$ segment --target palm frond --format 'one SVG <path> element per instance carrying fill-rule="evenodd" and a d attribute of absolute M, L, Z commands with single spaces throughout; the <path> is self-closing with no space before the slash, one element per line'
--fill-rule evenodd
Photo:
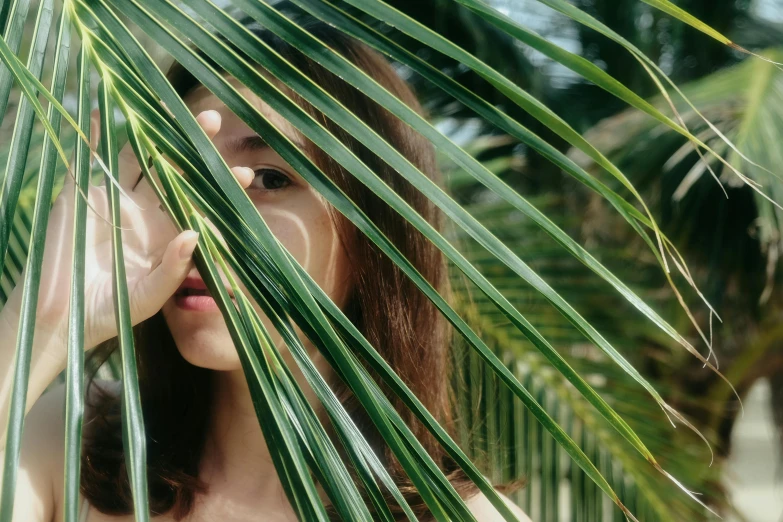
<path fill-rule="evenodd" d="M 474 516 L 397 411 L 366 366 L 410 409 L 507 521 L 516 518 L 483 474 L 375 349 L 276 239 L 209 139 L 130 27 L 142 30 L 230 108 L 414 282 L 461 335 L 469 354 L 472 386 L 491 392 L 502 381 L 502 404 L 486 424 L 488 440 L 503 438 L 515 452 L 516 472 L 531 473 L 531 455 L 540 453 L 539 468 L 552 474 L 539 480 L 539 516 L 556 519 L 562 450 L 568 454 L 572 490 L 586 519 L 602 515 L 612 501 L 621 515 L 700 512 L 693 502 L 662 502 L 661 491 L 676 488 L 660 465 L 661 454 L 648 448 L 645 426 L 626 422 L 635 416 L 596 377 L 589 356 L 582 361 L 555 348 L 557 336 L 589 344 L 588 352 L 608 365 L 603 377 L 644 396 L 637 401 L 688 423 L 615 345 L 598 324 L 546 279 L 550 265 L 536 269 L 521 258 L 531 253 L 504 236 L 503 225 L 486 226 L 479 217 L 484 210 L 461 205 L 338 102 L 209 0 L 186 0 L 187 9 L 169 0 L 64 0 L 51 90 L 41 84 L 43 57 L 53 13 L 53 0 L 41 0 L 30 57 L 26 66 L 17 59 L 28 2 L 16 0 L 0 11 L 5 36 L 0 44 L 0 100 L 5 110 L 14 80 L 22 92 L 0 196 L 0 281 L 3 299 L 24 272 L 23 297 L 0 509 L 0 520 L 11 520 L 42 255 L 57 158 L 68 161 L 58 132 L 63 117 L 76 133 L 76 162 L 76 203 L 67 388 L 66 514 L 74 521 L 78 491 L 82 393 L 84 301 L 82 285 L 86 204 L 80 197 L 88 178 L 88 74 L 92 66 L 100 76 L 101 150 L 97 158 L 104 176 L 112 226 L 114 303 L 121 350 L 123 444 L 137 521 L 149 520 L 145 443 L 123 253 L 120 202 L 125 195 L 118 177 L 115 107 L 124 115 L 128 139 L 144 174 L 179 229 L 200 232 L 196 264 L 222 311 L 242 363 L 258 418 L 287 497 L 300 520 L 328 520 L 326 505 L 315 484 L 322 486 L 331 505 L 343 519 L 393 518 L 382 492 L 388 490 L 412 520 L 415 516 L 355 425 L 310 361 L 292 326 L 298 326 L 347 384 L 437 520 L 474 520 Z M 648 246 L 656 262 L 666 268 L 668 257 L 687 274 L 671 241 L 663 235 L 638 190 L 618 166 L 541 101 L 470 52 L 380 0 L 345 2 L 366 15 L 362 22 L 328 3 L 297 0 L 293 3 L 399 61 L 509 135 L 537 151 L 610 202 Z M 708 363 L 681 333 L 610 269 L 566 233 L 557 223 L 465 150 L 301 26 L 265 2 L 234 1 L 236 6 L 289 44 L 371 97 L 407 126 L 426 137 L 446 158 L 548 234 L 540 246 L 597 275 L 647 320 L 642 323 Z M 457 271 L 481 292 L 474 302 L 455 309 L 336 184 L 224 78 L 224 72 L 235 77 L 439 248 Z M 552 133 L 593 159 L 629 197 L 622 196 L 516 120 L 376 30 L 381 21 L 432 51 L 464 64 Z M 737 170 L 736 162 L 719 157 L 720 143 L 698 137 L 593 65 L 524 30 L 482 3 L 458 0 L 482 20 L 535 47 L 653 117 L 655 121 Z M 383 160 L 445 213 L 473 246 L 469 256 L 422 217 L 333 134 L 295 102 L 292 93 L 303 98 Z M 238 291 L 239 280 L 282 335 L 296 363 L 327 412 L 338 436 L 333 441 L 302 393 L 248 298 Z M 81 40 L 77 123 L 62 106 L 72 27 Z M 637 49 L 588 14 L 560 0 L 540 1 L 622 43 L 654 76 L 663 72 Z M 25 164 L 36 143 L 43 143 L 41 168 L 26 178 Z M 217 273 L 236 273 L 234 306 Z M 500 416 L 524 423 L 518 431 L 501 430 Z M 258 64 L 292 91 L 286 93 L 258 71 Z M 625 476 L 632 476 L 638 494 L 623 494 Z M 564 429 L 562 409 L 571 408 L 573 424 Z M 42 93 L 50 104 L 46 115 L 37 97 Z M 347 454 L 357 481 L 339 455 Z M 36 115 L 43 127 L 33 140 Z M 146 158 L 151 158 L 158 178 L 152 175 Z M 649 465 L 642 474 L 634 458 Z M 466 318 L 480 323 L 481 336 Z M 518 291 L 524 281 L 532 290 Z"/>

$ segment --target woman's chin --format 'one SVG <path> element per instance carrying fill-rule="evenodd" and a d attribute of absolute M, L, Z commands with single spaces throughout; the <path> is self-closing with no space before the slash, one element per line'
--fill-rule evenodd
<path fill-rule="evenodd" d="M 228 371 L 241 369 L 241 363 L 233 343 L 231 336 L 219 310 L 212 313 L 200 312 L 194 313 L 171 307 L 168 302 L 162 311 L 178 350 L 185 360 L 196 366 L 221 371 Z"/>
<path fill-rule="evenodd" d="M 242 370 L 241 362 L 230 336 L 215 336 L 199 334 L 191 334 L 181 340 L 174 336 L 178 350 L 184 359 L 195 366 L 218 371 L 227 371 Z"/>
<path fill-rule="evenodd" d="M 241 370 L 242 366 L 225 321 L 219 309 L 211 307 L 211 303 L 193 300 L 184 302 L 177 296 L 172 296 L 162 308 L 162 313 L 179 351 L 185 360 L 196 366 L 221 371 Z M 256 308 L 259 318 L 267 329 L 272 341 L 281 351 L 284 358 L 289 364 L 293 363 L 291 355 L 266 315 Z M 297 327 L 296 332 L 303 338 Z M 187 296 L 200 298 L 205 296 Z"/>

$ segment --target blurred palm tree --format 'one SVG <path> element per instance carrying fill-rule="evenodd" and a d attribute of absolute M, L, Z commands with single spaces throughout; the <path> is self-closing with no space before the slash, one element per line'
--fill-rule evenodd
<path fill-rule="evenodd" d="M 691 262 L 695 277 L 702 281 L 705 295 L 724 316 L 727 323 L 717 330 L 716 352 L 730 379 L 742 394 L 759 378 L 769 377 L 776 391 L 781 387 L 783 366 L 780 351 L 781 281 L 780 275 L 782 218 L 781 209 L 767 198 L 775 200 L 783 191 L 777 172 L 783 158 L 779 144 L 783 136 L 783 74 L 775 65 L 757 58 L 751 58 L 738 65 L 725 69 L 685 86 L 684 90 L 704 116 L 736 144 L 736 150 L 726 147 L 720 151 L 728 161 L 761 185 L 758 191 L 739 183 L 731 170 L 710 160 L 704 161 L 687 145 L 656 125 L 649 124 L 637 114 L 626 112 L 604 120 L 587 134 L 624 167 L 655 204 L 661 217 L 663 230 L 680 245 Z M 676 366 L 656 365 L 676 387 L 695 400 L 686 408 L 706 426 L 718 431 L 720 450 L 725 454 L 729 449 L 731 428 L 737 413 L 737 404 L 722 392 L 715 376 L 683 360 Z M 714 134 L 701 117 L 686 105 L 680 103 L 677 108 L 695 134 Z M 783 50 L 771 49 L 762 53 L 765 58 L 779 62 L 783 59 Z M 780 412 L 780 392 L 773 394 L 773 411 Z"/>

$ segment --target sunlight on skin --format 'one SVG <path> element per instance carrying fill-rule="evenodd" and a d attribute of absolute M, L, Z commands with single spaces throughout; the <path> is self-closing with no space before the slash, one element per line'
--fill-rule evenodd
<path fill-rule="evenodd" d="M 264 209 L 262 215 L 267 223 L 274 222 L 285 223 L 287 220 L 289 224 L 286 229 L 297 232 L 291 236 L 298 236 L 302 239 L 301 243 L 304 251 L 300 253 L 301 257 L 295 256 L 297 260 L 303 267 L 307 268 L 318 261 L 311 258 L 311 240 L 308 228 L 308 224 L 299 217 L 290 211 L 273 208 Z M 330 262 L 334 262 L 334 250 L 329 250 L 330 258 L 324 265 L 328 267 Z M 327 277 L 324 281 L 330 281 Z"/>

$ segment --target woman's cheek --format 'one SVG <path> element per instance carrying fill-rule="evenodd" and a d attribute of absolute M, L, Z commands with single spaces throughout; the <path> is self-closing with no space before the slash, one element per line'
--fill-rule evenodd
<path fill-rule="evenodd" d="M 273 233 L 314 280 L 338 305 L 342 305 L 347 289 L 348 260 L 339 236 L 326 206 L 319 196 L 313 194 L 309 197 L 298 198 L 294 201 L 289 201 L 284 209 L 274 207 L 260 208 L 261 213 Z"/>

